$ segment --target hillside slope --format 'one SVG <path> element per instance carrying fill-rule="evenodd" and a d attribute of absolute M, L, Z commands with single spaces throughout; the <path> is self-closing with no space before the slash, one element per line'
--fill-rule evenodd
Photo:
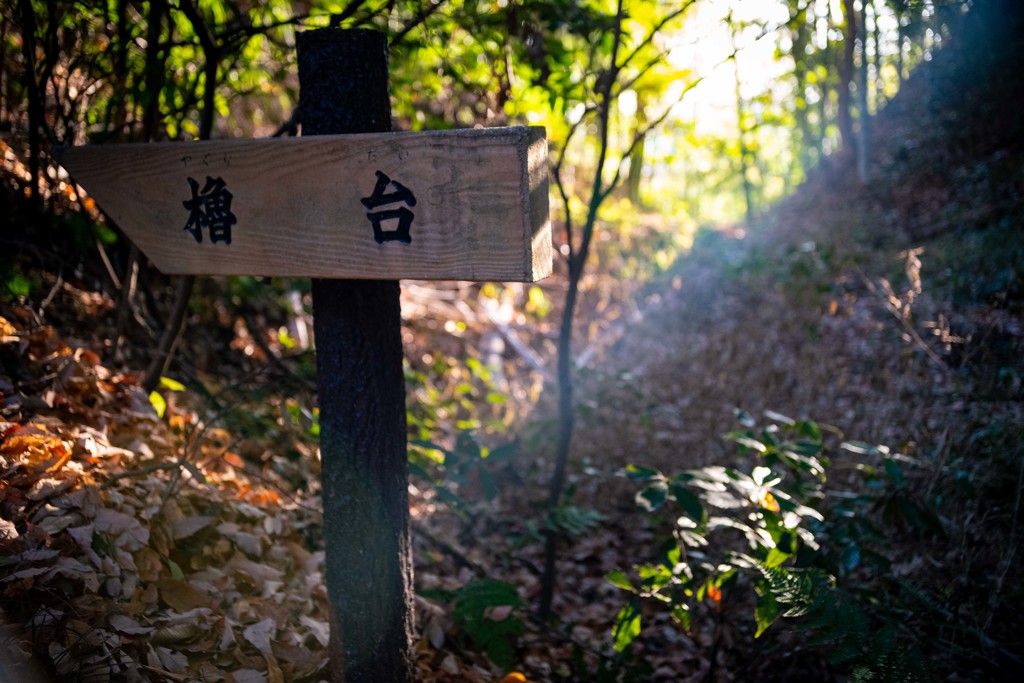
<path fill-rule="evenodd" d="M 747 231 L 706 232 L 670 276 L 671 285 L 649 293 L 641 305 L 645 319 L 582 373 L 582 417 L 575 455 L 580 462 L 612 468 L 633 463 L 675 473 L 698 466 L 743 462 L 720 436 L 736 428 L 735 409 L 760 417 L 767 409 L 836 425 L 847 439 L 886 445 L 905 464 L 909 493 L 941 519 L 942 533 L 895 523 L 882 547 L 893 567 L 889 576 L 858 577 L 904 609 L 908 639 L 920 643 L 942 680 L 988 680 L 1021 667 L 1024 596 L 1020 589 L 1021 494 L 1024 474 L 1024 122 L 1024 45 L 1019 3 L 980 3 L 931 61 L 922 65 L 875 121 L 870 183 L 861 185 L 850 159 L 829 159 L 802 187 Z M 584 477 L 578 481 L 595 505 L 609 511 L 629 498 L 622 486 Z M 856 490 L 862 475 L 844 468 L 841 451 L 831 487 Z M 864 463 L 849 461 L 847 467 L 862 470 Z"/>

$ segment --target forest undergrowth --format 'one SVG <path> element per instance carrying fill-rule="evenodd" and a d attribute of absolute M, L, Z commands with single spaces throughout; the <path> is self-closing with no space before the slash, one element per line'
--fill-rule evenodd
<path fill-rule="evenodd" d="M 1024 436 L 1024 249 L 1020 208 L 1024 190 L 1022 42 L 1012 35 L 985 43 L 964 38 L 917 71 L 877 121 L 871 184 L 861 185 L 848 158 L 830 158 L 789 198 L 746 227 L 701 230 L 687 256 L 640 288 L 592 272 L 583 293 L 577 378 L 578 422 L 567 501 L 552 519 L 539 515 L 554 437 L 553 337 L 564 273 L 536 289 L 410 282 L 403 287 L 417 599 L 417 676 L 424 681 L 699 681 L 996 680 L 1024 666 L 1020 545 Z M 8 297 L 0 309 L 3 412 L 0 427 L 0 595 L 7 635 L 6 680 L 104 680 L 315 681 L 326 677 L 327 619 L 316 447 L 317 419 L 308 309 L 286 283 L 239 279 L 201 281 L 170 377 L 150 396 L 137 387 L 151 340 L 144 325 L 128 326 L 122 354 L 111 363 L 104 341 L 118 334 L 117 302 L 64 274 L 25 269 L 39 296 Z M 546 529 L 563 535 L 553 621 L 533 619 Z"/>

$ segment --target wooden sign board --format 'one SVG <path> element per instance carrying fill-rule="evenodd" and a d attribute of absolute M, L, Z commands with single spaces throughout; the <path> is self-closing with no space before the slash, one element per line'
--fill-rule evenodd
<path fill-rule="evenodd" d="M 289 138 L 68 147 L 54 153 L 60 162 L 163 273 L 174 274 L 255 275 L 355 279 L 414 279 L 533 282 L 549 275 L 552 267 L 551 231 L 548 216 L 547 149 L 543 127 L 504 128 L 414 133 L 386 133 Z"/>

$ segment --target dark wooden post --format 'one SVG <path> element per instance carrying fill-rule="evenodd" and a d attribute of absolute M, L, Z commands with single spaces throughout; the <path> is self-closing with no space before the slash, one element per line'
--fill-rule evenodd
<path fill-rule="evenodd" d="M 318 369 L 327 590 L 331 604 L 331 680 L 350 683 L 413 681 L 413 663 L 411 648 L 413 620 L 412 569 L 408 506 L 405 399 L 398 281 L 313 280 L 313 300 Z M 323 29 L 299 33 L 297 40 L 303 135 L 369 133 L 391 130 L 386 35 L 368 30 Z"/>

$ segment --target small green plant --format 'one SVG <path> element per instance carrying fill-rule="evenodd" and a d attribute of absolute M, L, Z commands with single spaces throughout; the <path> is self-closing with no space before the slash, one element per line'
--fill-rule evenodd
<path fill-rule="evenodd" d="M 601 653 L 592 653 L 589 662 L 585 650 L 578 644 L 574 644 L 572 658 L 556 674 L 567 683 L 626 683 L 645 680 L 653 673 L 654 668 L 646 658 L 628 649 L 611 656 Z"/>
<path fill-rule="evenodd" d="M 592 530 L 607 520 L 607 516 L 595 510 L 576 506 L 568 504 L 564 504 L 552 510 L 544 520 L 545 530 L 568 536 L 580 536 Z"/>
<path fill-rule="evenodd" d="M 809 644 L 828 645 L 832 664 L 849 666 L 856 680 L 928 680 L 924 667 L 903 645 L 896 617 L 868 607 L 875 601 L 850 578 L 866 560 L 885 572 L 889 561 L 876 549 L 885 538 L 875 525 L 876 516 L 885 524 L 907 525 L 921 533 L 942 533 L 938 517 L 907 491 L 899 456 L 891 456 L 885 447 L 845 441 L 841 448 L 866 460 L 855 465 L 865 478 L 861 492 L 833 498 L 825 487 L 831 462 L 826 455 L 823 434 L 839 431 L 809 420 L 797 421 L 776 413 L 768 413 L 769 424 L 759 429 L 751 416 L 741 412 L 738 416 L 743 428 L 725 437 L 738 445 L 741 462 L 737 467 L 713 466 L 687 471 L 670 478 L 657 470 L 631 465 L 620 473 L 641 485 L 634 498 L 639 510 L 661 519 L 666 513 L 676 517 L 670 537 L 662 546 L 657 560 L 608 573 L 607 581 L 632 595 L 617 615 L 612 631 L 614 648 L 624 652 L 642 631 L 641 606 L 645 601 L 661 604 L 684 629 L 689 629 L 696 605 L 707 601 L 718 607 L 725 591 L 751 590 L 757 638 L 781 618 L 795 619 L 797 628 L 807 631 Z"/>
<path fill-rule="evenodd" d="M 411 443 L 409 458 L 410 472 L 433 486 L 438 500 L 448 505 L 459 514 L 468 514 L 468 499 L 478 495 L 489 502 L 499 494 L 499 486 L 493 472 L 494 468 L 514 457 L 518 450 L 518 444 L 514 442 L 504 444 L 491 449 L 481 446 L 472 430 L 457 433 L 454 446 L 450 449 L 429 440 L 417 440 Z"/>
<path fill-rule="evenodd" d="M 514 612 L 523 606 L 515 586 L 509 583 L 492 579 L 481 579 L 469 583 L 455 591 L 452 597 L 454 602 L 453 618 L 460 631 L 466 635 L 476 648 L 485 652 L 491 660 L 506 670 L 511 669 L 514 663 L 516 641 L 525 629 L 525 622 Z"/>
<path fill-rule="evenodd" d="M 492 434 L 501 433 L 507 428 L 506 409 L 508 398 L 497 385 L 491 367 L 471 356 L 461 361 L 438 354 L 427 355 L 417 362 L 405 360 L 404 377 L 408 398 L 407 420 L 409 439 L 417 441 L 426 441 L 444 436 L 453 438 L 457 432 L 464 431 Z"/>

